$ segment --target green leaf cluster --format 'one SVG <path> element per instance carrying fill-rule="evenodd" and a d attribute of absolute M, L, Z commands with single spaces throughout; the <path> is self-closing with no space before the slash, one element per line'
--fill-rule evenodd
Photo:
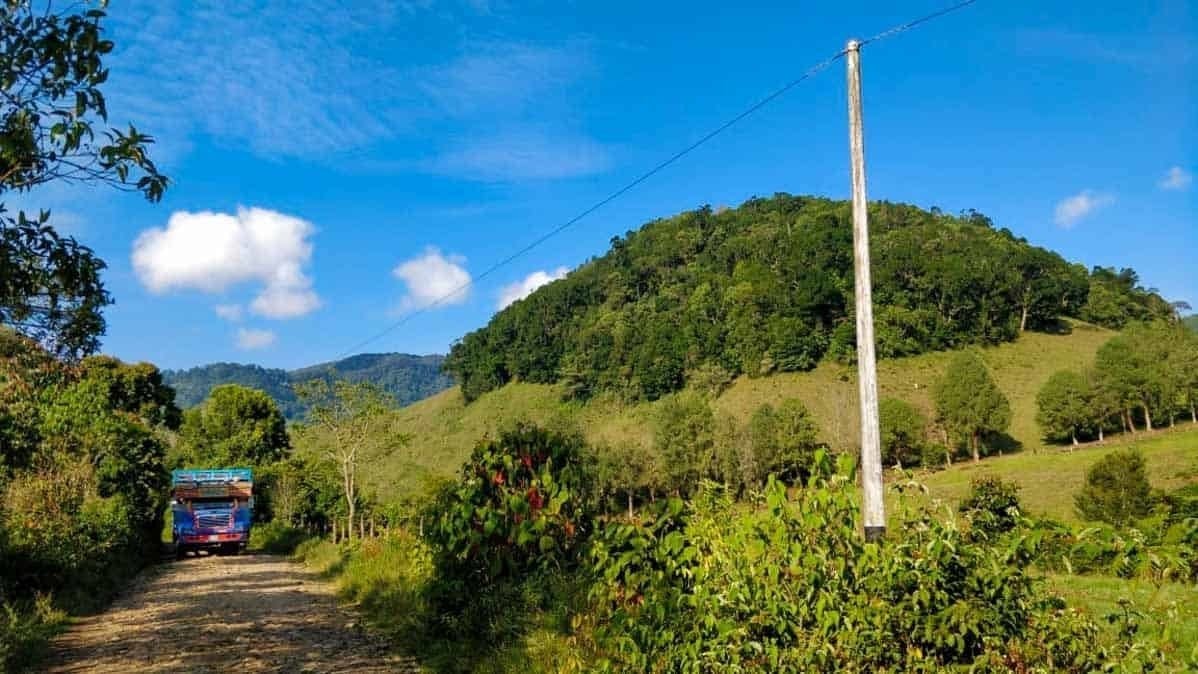
<path fill-rule="evenodd" d="M 460 480 L 443 491 L 435 507 L 439 517 L 426 532 L 437 553 L 442 573 L 456 578 L 471 578 L 487 586 L 501 578 L 518 576 L 538 568 L 571 565 L 592 527 L 591 469 L 581 438 L 523 423 L 500 433 L 499 438 L 479 443 L 462 469 Z"/>
<path fill-rule="evenodd" d="M 159 201 L 169 183 L 147 153 L 154 140 L 131 125 L 124 129 L 109 127 L 107 102 L 102 90 L 110 73 L 103 63 L 115 45 L 103 36 L 104 11 L 80 3 L 60 5 L 22 0 L 13 0 L 0 7 L 0 174 L 0 195 L 26 192 L 48 183 L 100 183 L 142 193 L 150 201 Z M 106 328 L 101 310 L 113 302 L 100 277 L 106 265 L 90 249 L 54 231 L 49 211 L 28 216 L 22 211 L 11 217 L 0 202 L 0 322 L 30 336 L 60 356 L 77 358 L 95 351 Z"/>
<path fill-rule="evenodd" d="M 1039 549 L 1038 534 L 1023 528 L 991 541 L 927 512 L 902 525 L 895 536 L 880 544 L 862 542 L 852 473 L 832 470 L 829 459 L 821 453 L 816 476 L 793 498 L 779 482 L 770 481 L 757 509 L 738 508 L 721 489 L 711 485 L 690 505 L 676 499 L 660 504 L 642 522 L 609 522 L 598 530 L 589 554 L 597 579 L 591 597 L 597 607 L 596 636 L 603 671 L 725 671 L 764 672 L 847 671 L 1095 671 L 1110 666 L 1140 666 L 1130 640 L 1110 646 L 1098 642 L 1099 626 L 1042 592 L 1025 568 Z"/>

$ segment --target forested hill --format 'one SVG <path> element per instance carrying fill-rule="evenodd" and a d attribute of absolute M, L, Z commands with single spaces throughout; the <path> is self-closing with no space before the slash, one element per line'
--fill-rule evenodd
<path fill-rule="evenodd" d="M 611 250 L 495 315 L 488 325 L 464 337 L 450 352 L 445 367 L 457 377 L 467 401 L 514 380 L 542 383 L 564 380 L 577 398 L 608 390 L 630 399 L 653 399 L 684 386 L 690 380 L 726 380 L 742 373 L 752 375 L 812 369 L 823 358 L 851 359 L 854 350 L 853 291 L 850 203 L 822 198 L 780 195 L 749 200 L 738 208 L 715 211 L 707 207 L 649 223 L 612 241 Z M 876 333 L 881 358 L 973 345 L 1012 341 L 1022 330 L 1056 330 L 1064 316 L 1116 328 L 1131 320 L 1170 315 L 1172 308 L 1162 297 L 1142 288 L 1134 270 L 1088 269 L 1047 250 L 1032 246 L 973 210 L 956 216 L 903 204 L 877 202 L 870 205 Z"/>
<path fill-rule="evenodd" d="M 176 390 L 176 402 L 182 409 L 196 405 L 205 399 L 212 388 L 220 384 L 233 383 L 264 390 L 278 402 L 285 416 L 291 419 L 301 418 L 304 411 L 292 388 L 293 384 L 323 377 L 334 377 L 356 382 L 368 380 L 393 395 L 402 406 L 427 397 L 454 385 L 452 378 L 442 372 L 441 367 L 444 357 L 439 355 L 420 356 L 396 353 L 360 354 L 333 362 L 320 364 L 290 371 L 268 368 L 250 364 L 216 363 L 183 370 L 167 370 L 163 372 L 164 381 Z"/>
<path fill-rule="evenodd" d="M 1198 314 L 1197 314 L 1186 317 L 1183 321 L 1190 329 L 1198 333 Z"/>

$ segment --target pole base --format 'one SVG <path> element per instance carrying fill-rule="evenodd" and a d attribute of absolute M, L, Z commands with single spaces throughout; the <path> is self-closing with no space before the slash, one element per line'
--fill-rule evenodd
<path fill-rule="evenodd" d="M 885 526 L 864 526 L 865 541 L 870 542 L 879 542 L 883 540 L 885 536 Z"/>

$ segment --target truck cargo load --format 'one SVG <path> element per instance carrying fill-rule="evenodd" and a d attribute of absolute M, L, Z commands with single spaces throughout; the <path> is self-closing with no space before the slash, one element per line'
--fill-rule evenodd
<path fill-rule="evenodd" d="M 249 539 L 254 505 L 252 469 L 247 468 L 225 468 L 221 469 L 186 469 L 172 471 L 171 503 L 172 515 L 172 536 L 177 557 L 202 550 L 217 551 L 226 554 L 234 554 L 244 549 Z"/>

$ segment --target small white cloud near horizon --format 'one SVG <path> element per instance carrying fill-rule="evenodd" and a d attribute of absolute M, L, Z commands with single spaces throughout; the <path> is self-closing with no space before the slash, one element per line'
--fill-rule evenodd
<path fill-rule="evenodd" d="M 1169 168 L 1164 177 L 1158 184 L 1161 189 L 1175 191 L 1183 191 L 1189 188 L 1193 180 L 1193 175 L 1180 166 L 1174 166 Z"/>
<path fill-rule="evenodd" d="M 241 305 L 237 304 L 222 304 L 214 306 L 214 311 L 218 317 L 231 322 L 238 322 L 242 319 L 243 313 L 243 309 Z"/>
<path fill-rule="evenodd" d="M 400 301 L 399 313 L 427 308 L 436 303 L 442 306 L 461 303 L 468 299 L 471 276 L 464 266 L 466 259 L 457 255 L 444 256 L 437 247 L 430 246 L 419 256 L 402 262 L 392 270 L 392 274 L 406 285 L 407 292 Z"/>
<path fill-rule="evenodd" d="M 273 345 L 276 341 L 276 334 L 272 331 L 260 329 L 255 329 L 239 328 L 236 337 L 236 343 L 238 348 L 244 350 L 253 350 L 265 348 Z"/>
<path fill-rule="evenodd" d="M 239 207 L 235 214 L 179 211 L 172 214 L 164 228 L 153 228 L 143 231 L 134 242 L 131 258 L 138 279 L 151 293 L 162 294 L 177 290 L 195 290 L 206 293 L 218 293 L 238 284 L 255 281 L 264 285 L 249 306 L 255 315 L 276 319 L 294 318 L 308 314 L 321 306 L 322 302 L 312 288 L 312 280 L 304 270 L 312 256 L 313 246 L 309 239 L 315 232 L 314 226 L 305 220 L 267 209 Z"/>
<path fill-rule="evenodd" d="M 570 271 L 564 266 L 549 272 L 542 270 L 535 271 L 520 281 L 504 286 L 500 291 L 496 310 L 501 310 L 513 303 L 526 297 L 539 288 L 553 281 L 563 279 Z"/>
<path fill-rule="evenodd" d="M 1072 228 L 1079 220 L 1086 217 L 1095 211 L 1114 203 L 1115 199 L 1113 195 L 1086 189 L 1074 195 L 1061 200 L 1055 207 L 1054 222 L 1059 226 L 1066 229 Z"/>

